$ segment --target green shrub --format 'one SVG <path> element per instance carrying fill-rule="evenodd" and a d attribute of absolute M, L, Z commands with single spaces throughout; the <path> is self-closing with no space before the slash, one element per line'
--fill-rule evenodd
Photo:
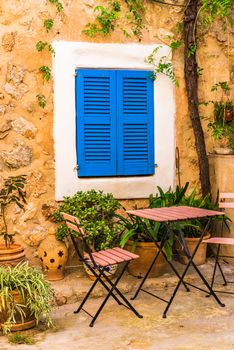
<path fill-rule="evenodd" d="M 121 207 L 120 203 L 109 193 L 106 194 L 101 191 L 90 190 L 85 192 L 81 191 L 77 192 L 73 197 L 64 197 L 64 202 L 59 206 L 58 210 L 54 213 L 54 217 L 57 222 L 62 222 L 63 220 L 60 213 L 65 212 L 75 216 L 80 220 L 81 227 L 83 228 L 85 233 L 87 242 L 93 250 L 98 250 L 108 248 L 115 245 L 123 227 L 115 219 L 115 211 Z M 63 240 L 67 234 L 66 225 L 62 224 L 58 227 L 56 235 L 58 240 Z"/>

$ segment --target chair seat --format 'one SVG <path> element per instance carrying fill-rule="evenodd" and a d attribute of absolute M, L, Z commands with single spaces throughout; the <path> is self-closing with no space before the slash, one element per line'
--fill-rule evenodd
<path fill-rule="evenodd" d="M 139 258 L 139 256 L 130 252 L 125 250 L 118 247 L 113 248 L 92 253 L 92 256 L 96 264 L 100 266 L 105 267 L 109 265 L 118 264 L 127 261 L 133 260 Z"/>
<path fill-rule="evenodd" d="M 234 245 L 234 238 L 217 237 L 212 237 L 208 239 L 202 241 L 202 243 L 213 244 L 219 244 L 230 245 Z"/>

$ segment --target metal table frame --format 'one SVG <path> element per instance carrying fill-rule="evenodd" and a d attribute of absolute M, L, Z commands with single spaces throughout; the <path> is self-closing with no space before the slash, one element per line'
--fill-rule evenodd
<path fill-rule="evenodd" d="M 216 211 L 193 207 L 183 206 L 174 207 L 168 207 L 148 209 L 132 210 L 126 211 L 131 215 L 132 215 L 166 224 L 167 228 L 159 245 L 156 241 L 155 243 L 158 248 L 158 250 L 148 270 L 131 300 L 136 298 L 141 290 L 142 291 L 155 297 L 168 304 L 167 305 L 163 313 L 163 318 L 166 318 L 167 313 L 176 295 L 181 284 L 185 287 L 186 291 L 190 292 L 188 285 L 200 290 L 214 297 L 218 304 L 223 307 L 225 306 L 218 297 L 212 287 L 193 261 L 195 255 L 213 218 L 217 216 L 224 216 L 223 212 Z M 143 286 L 152 268 L 156 262 L 160 254 L 161 252 L 179 280 L 175 288 L 169 301 L 162 298 L 144 289 Z M 171 261 L 168 260 L 163 250 L 163 247 L 169 236 L 170 232 L 172 232 L 172 226 L 177 222 L 179 235 L 187 257 L 188 258 L 188 262 L 181 276 L 174 266 Z M 208 221 L 203 231 L 192 255 L 190 254 L 182 231 L 179 226 L 179 222 L 194 219 L 203 219 L 208 217 Z M 184 281 L 186 275 L 188 270 L 191 264 L 207 288 L 206 290 Z"/>

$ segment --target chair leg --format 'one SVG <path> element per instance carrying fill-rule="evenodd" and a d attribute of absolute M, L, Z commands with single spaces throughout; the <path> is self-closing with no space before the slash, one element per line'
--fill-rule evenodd
<path fill-rule="evenodd" d="M 161 252 L 165 242 L 169 234 L 169 229 L 167 229 L 162 238 L 160 246 L 158 247 L 159 249 L 150 266 L 147 272 L 141 282 L 134 295 L 131 299 L 132 300 L 133 300 L 137 297 L 145 282 L 149 274 L 157 260 Z"/>
<path fill-rule="evenodd" d="M 109 294 L 110 290 L 110 289 L 101 278 L 102 277 L 107 278 L 104 274 L 105 268 L 100 269 L 98 274 L 94 269 L 87 265 L 90 270 L 94 275 L 96 278 L 96 279 L 93 283 L 93 284 L 83 300 L 81 304 L 78 309 L 73 313 L 78 313 L 82 308 L 87 300 L 91 293 L 94 289 L 97 283 L 100 282 L 105 289 L 106 289 Z M 118 299 L 116 295 L 112 293 L 111 295 L 116 302 L 120 305 L 122 305 L 121 301 Z"/>
<path fill-rule="evenodd" d="M 137 317 L 142 318 L 143 316 L 139 314 L 136 310 L 131 304 L 124 296 L 119 290 L 117 287 L 117 285 L 125 271 L 129 263 L 130 262 L 127 262 L 124 267 L 122 271 L 114 283 L 103 273 L 103 275 L 106 279 L 106 280 L 111 286 L 111 290 L 110 288 L 109 292 L 100 306 L 93 318 L 89 326 L 92 327 L 93 327 L 94 324 L 99 315 L 109 298 L 114 295 L 113 292 L 116 291 L 120 297 L 124 300 L 127 305 L 128 308 L 134 312 Z"/>
<path fill-rule="evenodd" d="M 215 262 L 212 276 L 211 285 L 210 284 L 211 289 L 213 289 L 213 285 L 214 285 L 215 278 L 217 267 L 219 264 L 219 257 L 220 245 L 218 245 L 218 247 L 217 251 L 215 255 Z M 211 294 L 212 293 L 209 293 L 209 297 Z"/>
<path fill-rule="evenodd" d="M 226 286 L 228 283 L 228 281 L 227 281 L 223 271 L 219 262 L 218 260 L 217 263 L 217 264 L 219 268 L 220 272 L 224 282 L 223 285 L 224 286 Z"/>
<path fill-rule="evenodd" d="M 93 283 L 91 287 L 87 293 L 83 300 L 76 311 L 74 311 L 75 314 L 79 313 L 83 307 L 90 295 L 94 289 L 98 281 L 98 279 L 96 279 Z"/>

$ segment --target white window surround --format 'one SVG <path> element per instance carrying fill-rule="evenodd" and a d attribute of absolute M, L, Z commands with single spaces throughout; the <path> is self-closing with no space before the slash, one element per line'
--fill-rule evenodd
<path fill-rule="evenodd" d="M 53 46 L 56 53 L 53 62 L 54 86 L 54 137 L 55 159 L 55 200 L 62 200 L 64 196 L 70 196 L 81 190 L 85 191 L 91 189 L 101 190 L 112 193 L 117 199 L 138 198 L 146 198 L 152 193 L 156 193 L 156 186 L 160 186 L 165 190 L 170 186 L 174 187 L 175 181 L 175 102 L 173 90 L 173 84 L 165 75 L 160 75 L 154 83 L 155 143 L 155 162 L 158 166 L 155 170 L 155 175 L 149 176 L 113 177 L 97 178 L 78 178 L 76 167 L 77 163 L 76 154 L 76 120 L 75 97 L 75 68 L 138 69 L 148 70 L 153 69 L 143 61 L 158 45 L 128 44 L 105 44 L 78 42 L 72 42 L 54 41 Z M 169 46 L 159 45 L 163 47 L 158 51 L 159 57 L 171 54 Z"/>

